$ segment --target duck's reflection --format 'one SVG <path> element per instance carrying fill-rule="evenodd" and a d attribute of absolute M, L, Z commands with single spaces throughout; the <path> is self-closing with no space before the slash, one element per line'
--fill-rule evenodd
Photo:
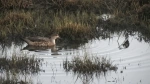
<path fill-rule="evenodd" d="M 56 51 L 56 50 L 55 46 L 49 46 L 51 47 L 47 46 L 40 46 L 42 47 L 36 46 L 31 46 L 27 45 L 27 46 L 23 48 L 23 50 L 36 51 L 45 51 L 49 49 L 53 50 L 51 51 Z"/>
<path fill-rule="evenodd" d="M 37 52 L 47 51 L 51 51 L 53 53 L 50 55 L 61 55 L 58 53 L 59 49 L 55 46 L 39 46 L 41 47 L 37 46 L 30 46 L 28 45 L 21 50 L 27 50 Z"/>

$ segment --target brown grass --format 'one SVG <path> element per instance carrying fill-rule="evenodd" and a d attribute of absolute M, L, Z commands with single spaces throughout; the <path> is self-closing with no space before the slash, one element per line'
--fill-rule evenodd
<path fill-rule="evenodd" d="M 54 19 L 52 23 L 53 27 L 57 29 L 55 30 L 58 31 L 62 37 L 66 37 L 70 39 L 71 40 L 75 40 L 75 39 L 77 40 L 79 38 L 84 39 L 84 37 L 87 37 L 92 36 L 93 32 L 93 28 L 94 29 L 97 22 L 95 14 L 92 13 L 88 14 L 87 12 L 83 12 L 69 13 L 71 14 L 67 13 L 64 13 L 60 11 L 60 13 L 56 14 L 54 17 Z"/>
<path fill-rule="evenodd" d="M 3 38 L 8 37 L 9 35 L 13 37 L 13 36 L 17 35 L 21 34 L 19 35 L 23 34 L 24 31 L 23 30 L 27 27 L 31 26 L 33 22 L 33 21 L 31 13 L 27 12 L 20 11 L 22 12 L 15 11 L 11 11 L 9 12 L 5 12 L 0 18 L 0 31 L 1 29 L 0 33 L 0 37 Z"/>
<path fill-rule="evenodd" d="M 33 1 L 31 0 L 2 0 L 0 1 L 2 5 L 2 7 L 7 8 L 13 7 L 14 8 L 27 8 L 31 5 L 33 5 Z"/>

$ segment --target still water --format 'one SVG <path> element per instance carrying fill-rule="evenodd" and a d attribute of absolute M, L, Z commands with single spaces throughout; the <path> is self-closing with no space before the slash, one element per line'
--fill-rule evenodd
<path fill-rule="evenodd" d="M 43 50 L 44 49 L 31 50 L 33 49 L 28 50 L 26 49 L 22 49 L 28 45 L 25 43 L 21 46 L 15 46 L 13 45 L 4 52 L 8 52 L 8 56 L 13 53 L 14 50 L 18 52 L 24 52 L 29 54 L 33 54 L 37 58 L 43 59 L 42 65 L 41 67 L 43 71 L 42 71 L 35 75 L 32 75 L 29 77 L 31 81 L 32 79 L 33 84 L 150 84 L 150 79 L 149 81 L 150 73 L 150 44 L 143 41 L 139 42 L 137 39 L 136 34 L 135 36 L 131 36 L 129 35 L 127 46 L 120 45 L 126 42 L 125 39 L 127 39 L 123 36 L 113 35 L 112 38 L 104 39 L 106 40 L 99 39 L 91 40 L 87 43 L 78 47 L 74 48 L 68 47 L 63 48 L 63 47 L 58 45 L 54 48 Z M 85 74 L 79 77 L 78 74 L 76 74 L 72 72 L 67 72 L 67 74 L 63 68 L 63 62 L 66 58 L 70 60 L 75 56 L 83 56 L 85 52 L 89 54 L 90 57 L 90 55 L 100 57 L 106 57 L 112 61 L 114 62 L 112 64 L 117 66 L 118 67 L 117 71 L 109 71 L 105 74 L 106 75 L 102 74 L 98 77 L 94 76 L 92 78 Z"/>

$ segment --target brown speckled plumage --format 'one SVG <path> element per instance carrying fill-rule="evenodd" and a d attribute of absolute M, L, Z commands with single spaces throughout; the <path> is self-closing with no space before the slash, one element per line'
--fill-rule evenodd
<path fill-rule="evenodd" d="M 55 44 L 55 40 L 60 37 L 59 36 L 58 34 L 55 34 L 50 37 L 52 38 L 40 37 L 27 37 L 23 40 L 30 46 L 54 46 Z"/>

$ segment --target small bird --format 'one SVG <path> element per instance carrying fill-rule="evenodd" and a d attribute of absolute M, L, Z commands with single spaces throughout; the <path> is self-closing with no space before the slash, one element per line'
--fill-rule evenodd
<path fill-rule="evenodd" d="M 40 46 L 38 47 L 42 46 L 40 47 L 45 46 L 52 46 L 56 45 L 55 40 L 60 37 L 59 36 L 58 34 L 53 34 L 53 36 L 52 34 L 50 38 L 44 37 L 38 37 L 40 36 L 36 37 L 27 37 L 23 39 L 29 46 Z"/>

